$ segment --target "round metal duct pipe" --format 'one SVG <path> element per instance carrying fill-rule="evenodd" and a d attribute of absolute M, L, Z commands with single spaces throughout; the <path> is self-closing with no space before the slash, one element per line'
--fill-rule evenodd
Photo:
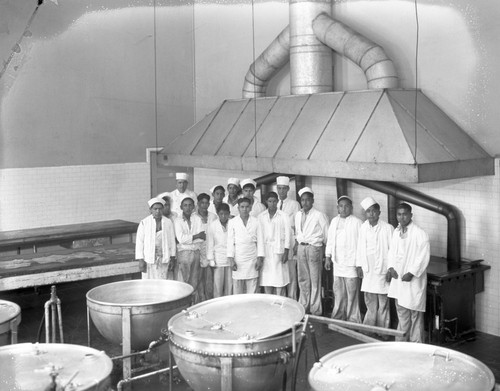
<path fill-rule="evenodd" d="M 318 15 L 312 22 L 312 28 L 319 41 L 323 43 L 340 54 L 348 58 L 358 65 L 363 71 L 366 77 L 369 89 L 376 89 L 393 88 L 398 87 L 398 77 L 393 62 L 386 54 L 383 48 L 342 23 L 331 18 L 329 12 Z"/>
<path fill-rule="evenodd" d="M 266 89 L 270 79 L 289 61 L 290 41 L 290 30 L 288 25 L 273 41 L 255 61 L 250 67 L 245 77 L 242 94 L 243 98 L 249 98 L 262 97 L 266 95 Z"/>
<path fill-rule="evenodd" d="M 446 217 L 448 225 L 447 238 L 447 256 L 448 264 L 451 269 L 460 265 L 461 259 L 460 232 L 460 223 L 459 214 L 456 207 L 414 190 L 395 183 L 364 180 L 356 180 L 348 179 L 352 182 L 386 194 L 391 195 L 396 198 L 411 203 L 440 214 Z"/>
<path fill-rule="evenodd" d="M 331 92 L 333 89 L 333 59 L 331 49 L 320 41 L 313 32 L 312 21 L 320 14 L 331 14 L 331 1 L 312 1 L 290 0 L 290 67 L 291 89 L 291 94 L 308 94 L 326 92 Z"/>

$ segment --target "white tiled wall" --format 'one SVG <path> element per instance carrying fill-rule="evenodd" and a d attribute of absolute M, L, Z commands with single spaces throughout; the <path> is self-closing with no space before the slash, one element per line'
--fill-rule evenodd
<path fill-rule="evenodd" d="M 461 233 L 462 241 L 461 245 L 462 257 L 472 259 L 484 259 L 484 264 L 491 265 L 491 270 L 485 272 L 485 291 L 476 296 L 477 313 L 476 320 L 478 329 L 491 334 L 500 335 L 500 185 L 500 159 L 495 160 L 496 176 L 491 176 L 435 182 L 408 186 L 457 207 L 462 215 Z M 436 256 L 446 256 L 447 236 L 447 223 L 445 217 L 414 205 L 414 221 L 428 232 L 431 242 L 431 253 Z M 306 179 L 306 186 L 310 186 L 315 191 L 315 207 L 325 212 L 331 218 L 336 215 L 336 178 L 313 177 Z M 195 169 L 197 192 L 205 191 L 216 183 L 224 184 L 228 177 L 235 176 L 241 178 L 259 176 L 263 173 L 244 173 L 233 171 L 207 170 Z M 366 196 L 373 196 L 382 206 L 382 218 L 387 219 L 387 196 L 372 190 L 350 183 L 347 190 L 354 201 L 354 213 L 362 219 L 363 215 L 359 202 Z"/>
<path fill-rule="evenodd" d="M 137 221 L 149 214 L 146 203 L 150 196 L 150 171 L 148 163 L 132 163 L 128 164 L 54 167 L 0 170 L 0 230 L 8 230 L 114 219 Z M 477 295 L 477 325 L 479 330 L 500 336 L 500 160 L 496 159 L 496 176 L 482 177 L 413 185 L 411 187 L 457 207 L 462 214 L 462 257 L 483 260 L 493 268 L 486 272 L 485 291 Z M 442 216 L 415 206 L 413 219 L 427 231 L 431 239 L 431 249 L 434 256 L 446 256 L 446 219 Z M 333 218 L 336 214 L 336 182 L 334 178 L 313 177 L 307 179 L 306 184 L 315 190 L 315 206 Z M 215 184 L 226 184 L 227 178 L 234 176 L 239 178 L 258 177 L 266 173 L 195 169 L 195 192 L 206 192 Z M 382 218 L 386 218 L 386 196 L 351 183 L 348 188 L 355 204 L 354 213 L 362 218 L 362 211 L 358 203 L 366 196 L 373 196 L 382 206 Z"/>
<path fill-rule="evenodd" d="M 132 221 L 138 221 L 148 214 L 147 201 L 150 197 L 150 171 L 148 163 L 132 163 L 128 164 L 117 164 L 11 169 L 0 170 L 0 230 L 11 230 L 117 219 Z"/>

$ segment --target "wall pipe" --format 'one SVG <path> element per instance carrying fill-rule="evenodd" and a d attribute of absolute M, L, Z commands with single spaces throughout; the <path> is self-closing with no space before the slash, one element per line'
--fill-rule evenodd
<path fill-rule="evenodd" d="M 266 95 L 266 89 L 270 79 L 289 61 L 290 45 L 290 37 L 289 26 L 287 26 L 273 41 L 251 65 L 245 77 L 242 94 L 243 98 L 249 98 L 262 97 Z"/>
<path fill-rule="evenodd" d="M 333 19 L 325 13 L 321 13 L 313 21 L 313 30 L 318 39 L 323 43 L 335 51 L 351 60 L 359 66 L 365 74 L 369 89 L 376 89 L 393 88 L 398 87 L 398 77 L 393 62 L 386 54 L 383 48 L 342 23 Z"/>
<path fill-rule="evenodd" d="M 352 182 L 392 196 L 440 214 L 446 217 L 448 223 L 447 242 L 447 257 L 448 269 L 454 269 L 460 266 L 461 259 L 460 236 L 460 217 L 457 209 L 453 206 L 417 191 L 392 182 L 383 182 L 364 180 L 358 180 L 348 179 Z"/>
<path fill-rule="evenodd" d="M 392 225 L 395 229 L 397 227 L 398 223 L 396 216 L 397 212 L 397 206 L 401 201 L 399 200 L 395 197 L 389 194 L 388 196 L 387 194 L 388 217 L 388 223 Z"/>

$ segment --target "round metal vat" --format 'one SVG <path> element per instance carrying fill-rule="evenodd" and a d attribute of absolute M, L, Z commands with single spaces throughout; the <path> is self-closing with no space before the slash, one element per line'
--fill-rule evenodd
<path fill-rule="evenodd" d="M 56 389 L 81 391 L 86 390 L 99 391 L 110 390 L 110 376 L 113 366 L 111 359 L 104 353 L 89 347 L 67 344 L 39 344 L 23 343 L 0 347 L 0 364 L 1 372 L 0 391 L 10 391 L 15 390 L 32 391 L 47 390 L 53 384 L 51 373 L 55 378 Z"/>
<path fill-rule="evenodd" d="M 21 311 L 20 307 L 16 304 L 12 302 L 4 300 L 0 300 L 0 346 L 8 345 L 8 344 L 17 342 L 17 328 L 21 321 Z"/>
<path fill-rule="evenodd" d="M 334 351 L 321 358 L 319 363 L 315 363 L 309 374 L 308 380 L 312 390 L 319 391 L 369 391 L 382 390 L 401 391 L 416 390 L 421 391 L 430 390 L 441 391 L 445 390 L 456 391 L 493 391 L 495 384 L 495 379 L 490 369 L 481 362 L 465 354 L 453 350 L 432 345 L 403 342 L 386 342 L 384 343 L 371 343 L 356 345 Z"/>
<path fill-rule="evenodd" d="M 171 318 L 169 322 L 170 348 L 180 372 L 190 387 L 197 391 L 207 390 L 270 391 L 281 389 L 284 374 L 291 365 L 290 359 L 293 348 L 293 330 L 297 323 L 303 319 L 305 312 L 303 307 L 294 300 L 274 295 L 260 294 L 242 294 L 213 299 L 196 305 Z"/>
<path fill-rule="evenodd" d="M 111 283 L 99 286 L 87 292 L 87 306 L 92 320 L 99 332 L 108 340 L 117 344 L 122 343 L 123 335 L 122 331 L 125 309 L 130 310 L 130 334 L 131 348 L 135 350 L 142 350 L 148 348 L 149 344 L 160 337 L 162 329 L 166 329 L 168 320 L 174 315 L 191 305 L 192 286 L 182 282 L 170 280 L 130 280 Z"/>

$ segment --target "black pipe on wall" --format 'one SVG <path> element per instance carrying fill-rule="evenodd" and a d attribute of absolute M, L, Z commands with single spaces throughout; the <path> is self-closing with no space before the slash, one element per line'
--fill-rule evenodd
<path fill-rule="evenodd" d="M 349 180 L 352 182 L 389 195 L 401 200 L 414 204 L 442 215 L 446 217 L 448 223 L 447 240 L 447 253 L 448 269 L 459 268 L 461 260 L 460 235 L 460 220 L 458 210 L 453 206 L 417 191 L 392 182 L 383 182 L 364 180 Z"/>

